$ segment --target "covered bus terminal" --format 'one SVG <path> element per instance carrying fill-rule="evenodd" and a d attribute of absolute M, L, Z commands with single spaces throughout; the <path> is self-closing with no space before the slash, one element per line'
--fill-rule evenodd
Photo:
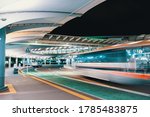
<path fill-rule="evenodd" d="M 144 2 L 126 0 L 126 2 L 122 3 L 117 0 L 37 0 L 8 0 L 2 1 L 0 0 L 0 100 L 35 100 L 39 99 L 46 100 L 108 100 L 149 100 L 150 98 L 150 33 L 147 27 L 149 28 L 149 18 L 147 15 L 148 7 L 144 6 L 148 3 Z M 143 13 L 142 19 L 139 14 Z M 134 18 L 138 18 L 135 22 Z"/>

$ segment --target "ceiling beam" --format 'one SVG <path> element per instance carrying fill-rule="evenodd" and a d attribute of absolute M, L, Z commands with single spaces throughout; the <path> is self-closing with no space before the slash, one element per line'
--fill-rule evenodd
<path fill-rule="evenodd" d="M 76 42 L 80 40 L 82 38 L 80 37 L 75 40 Z"/>
<path fill-rule="evenodd" d="M 98 40 L 93 40 L 93 43 L 100 41 Z"/>
<path fill-rule="evenodd" d="M 62 36 L 57 36 L 56 40 L 57 40 Z"/>
<path fill-rule="evenodd" d="M 9 14 L 23 13 L 53 13 L 64 14 L 74 16 L 80 16 L 84 15 L 80 13 L 75 13 L 62 11 L 14 11 L 12 12 L 0 12 L 0 15 Z"/>
<path fill-rule="evenodd" d="M 72 41 L 75 37 L 73 37 L 68 41 Z"/>
<path fill-rule="evenodd" d="M 84 40 L 83 38 L 81 42 L 83 42 L 87 40 L 87 38 L 84 38 Z"/>
<path fill-rule="evenodd" d="M 93 40 L 90 39 L 86 42 L 91 42 Z"/>
<path fill-rule="evenodd" d="M 55 25 L 56 26 L 60 26 L 61 24 L 47 23 L 29 23 L 25 24 L 11 24 L 6 27 L 6 33 L 8 34 L 14 32 L 23 30 L 28 29 L 36 28 L 45 27 L 50 27 Z"/>
<path fill-rule="evenodd" d="M 65 36 L 63 39 L 64 42 L 68 37 L 69 36 Z"/>
<path fill-rule="evenodd" d="M 50 39 L 54 36 L 52 35 L 48 37 L 50 38 L 48 39 Z"/>

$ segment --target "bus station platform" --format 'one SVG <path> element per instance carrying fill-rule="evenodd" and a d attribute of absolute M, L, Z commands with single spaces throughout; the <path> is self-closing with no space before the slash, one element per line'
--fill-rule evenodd
<path fill-rule="evenodd" d="M 43 68 L 33 69 L 33 68 L 26 71 L 26 69 L 19 70 L 19 74 L 13 74 L 13 70 L 12 68 L 10 69 L 6 69 L 6 86 L 7 84 L 9 90 L 7 92 L 1 93 L 0 94 L 0 100 L 149 100 L 150 98 L 150 92 L 146 89 L 147 85 L 145 86 L 137 86 L 123 85 L 119 85 L 114 83 L 99 81 L 101 80 L 96 80 L 81 76 L 70 70 L 65 69 L 61 69 Z"/>
<path fill-rule="evenodd" d="M 0 100 L 33 100 L 79 100 L 83 99 L 83 97 L 80 93 L 80 95 L 76 94 L 70 90 L 67 90 L 67 92 L 63 91 L 62 92 L 63 88 L 57 87 L 57 88 L 48 84 L 46 84 L 42 82 L 35 80 L 31 78 L 25 77 L 21 75 L 17 74 L 13 74 L 13 69 L 6 69 L 6 85 L 8 85 L 9 89 L 9 91 L 8 92 L 0 93 Z M 79 96 L 74 96 L 77 95 Z M 81 99 L 80 97 L 81 95 Z"/>

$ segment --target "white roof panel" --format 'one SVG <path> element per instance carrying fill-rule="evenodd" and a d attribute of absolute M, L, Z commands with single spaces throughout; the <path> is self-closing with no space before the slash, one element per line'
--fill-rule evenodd
<path fill-rule="evenodd" d="M 97 4 L 98 4 L 104 1 L 105 0 L 4 0 L 6 1 L 0 0 L 0 28 L 7 26 L 9 24 L 26 20 L 32 20 L 42 18 L 51 18 L 56 19 L 49 22 L 50 23 L 58 23 L 65 19 L 67 17 L 73 16 L 73 18 L 78 16 L 91 8 Z M 63 21 L 63 23 L 67 22 L 67 20 L 65 21 Z M 79 13 L 81 14 L 77 14 L 78 13 Z M 72 19 L 71 17 L 70 19 Z"/>
<path fill-rule="evenodd" d="M 77 9 L 81 7 L 85 4 L 88 4 L 86 3 L 92 0 L 16 0 L 18 1 L 7 5 L 5 5 L 0 9 L 0 13 L 9 12 L 27 11 L 57 11 L 68 12 L 72 12 Z M 12 1 L 10 0 L 5 0 L 8 1 Z"/>
<path fill-rule="evenodd" d="M 72 19 L 80 16 L 93 7 L 106 0 L 0 0 L 0 28 L 2 28 L 10 24 L 20 24 L 25 23 L 23 24 L 30 23 L 42 23 L 63 24 Z M 22 32 L 15 33 L 15 32 L 9 35 L 7 35 L 7 42 L 11 42 L 19 40 L 23 40 L 26 39 L 26 40 L 35 38 L 35 35 L 38 37 L 42 37 L 47 31 L 47 28 L 49 27 L 38 28 L 38 33 L 35 34 L 36 31 L 37 29 L 25 31 L 21 33 Z M 11 53 L 16 56 L 21 56 L 21 54 L 23 55 L 24 53 L 19 52 L 20 50 L 18 49 L 18 53 L 15 54 L 16 51 L 17 53 L 17 49 L 16 48 L 15 52 L 12 50 L 8 52 L 6 52 L 8 56 Z M 51 26 L 50 29 L 50 31 L 56 27 Z"/>

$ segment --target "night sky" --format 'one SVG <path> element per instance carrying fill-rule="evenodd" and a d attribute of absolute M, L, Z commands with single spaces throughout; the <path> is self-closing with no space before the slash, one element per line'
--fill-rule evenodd
<path fill-rule="evenodd" d="M 57 28 L 50 33 L 54 34 L 72 35 L 81 36 L 111 36 L 116 35 L 114 36 L 121 35 L 127 35 L 146 34 L 150 34 L 150 0 L 108 0 L 95 7 L 87 12 L 81 17 L 76 18 L 68 22 L 62 26 Z"/>

